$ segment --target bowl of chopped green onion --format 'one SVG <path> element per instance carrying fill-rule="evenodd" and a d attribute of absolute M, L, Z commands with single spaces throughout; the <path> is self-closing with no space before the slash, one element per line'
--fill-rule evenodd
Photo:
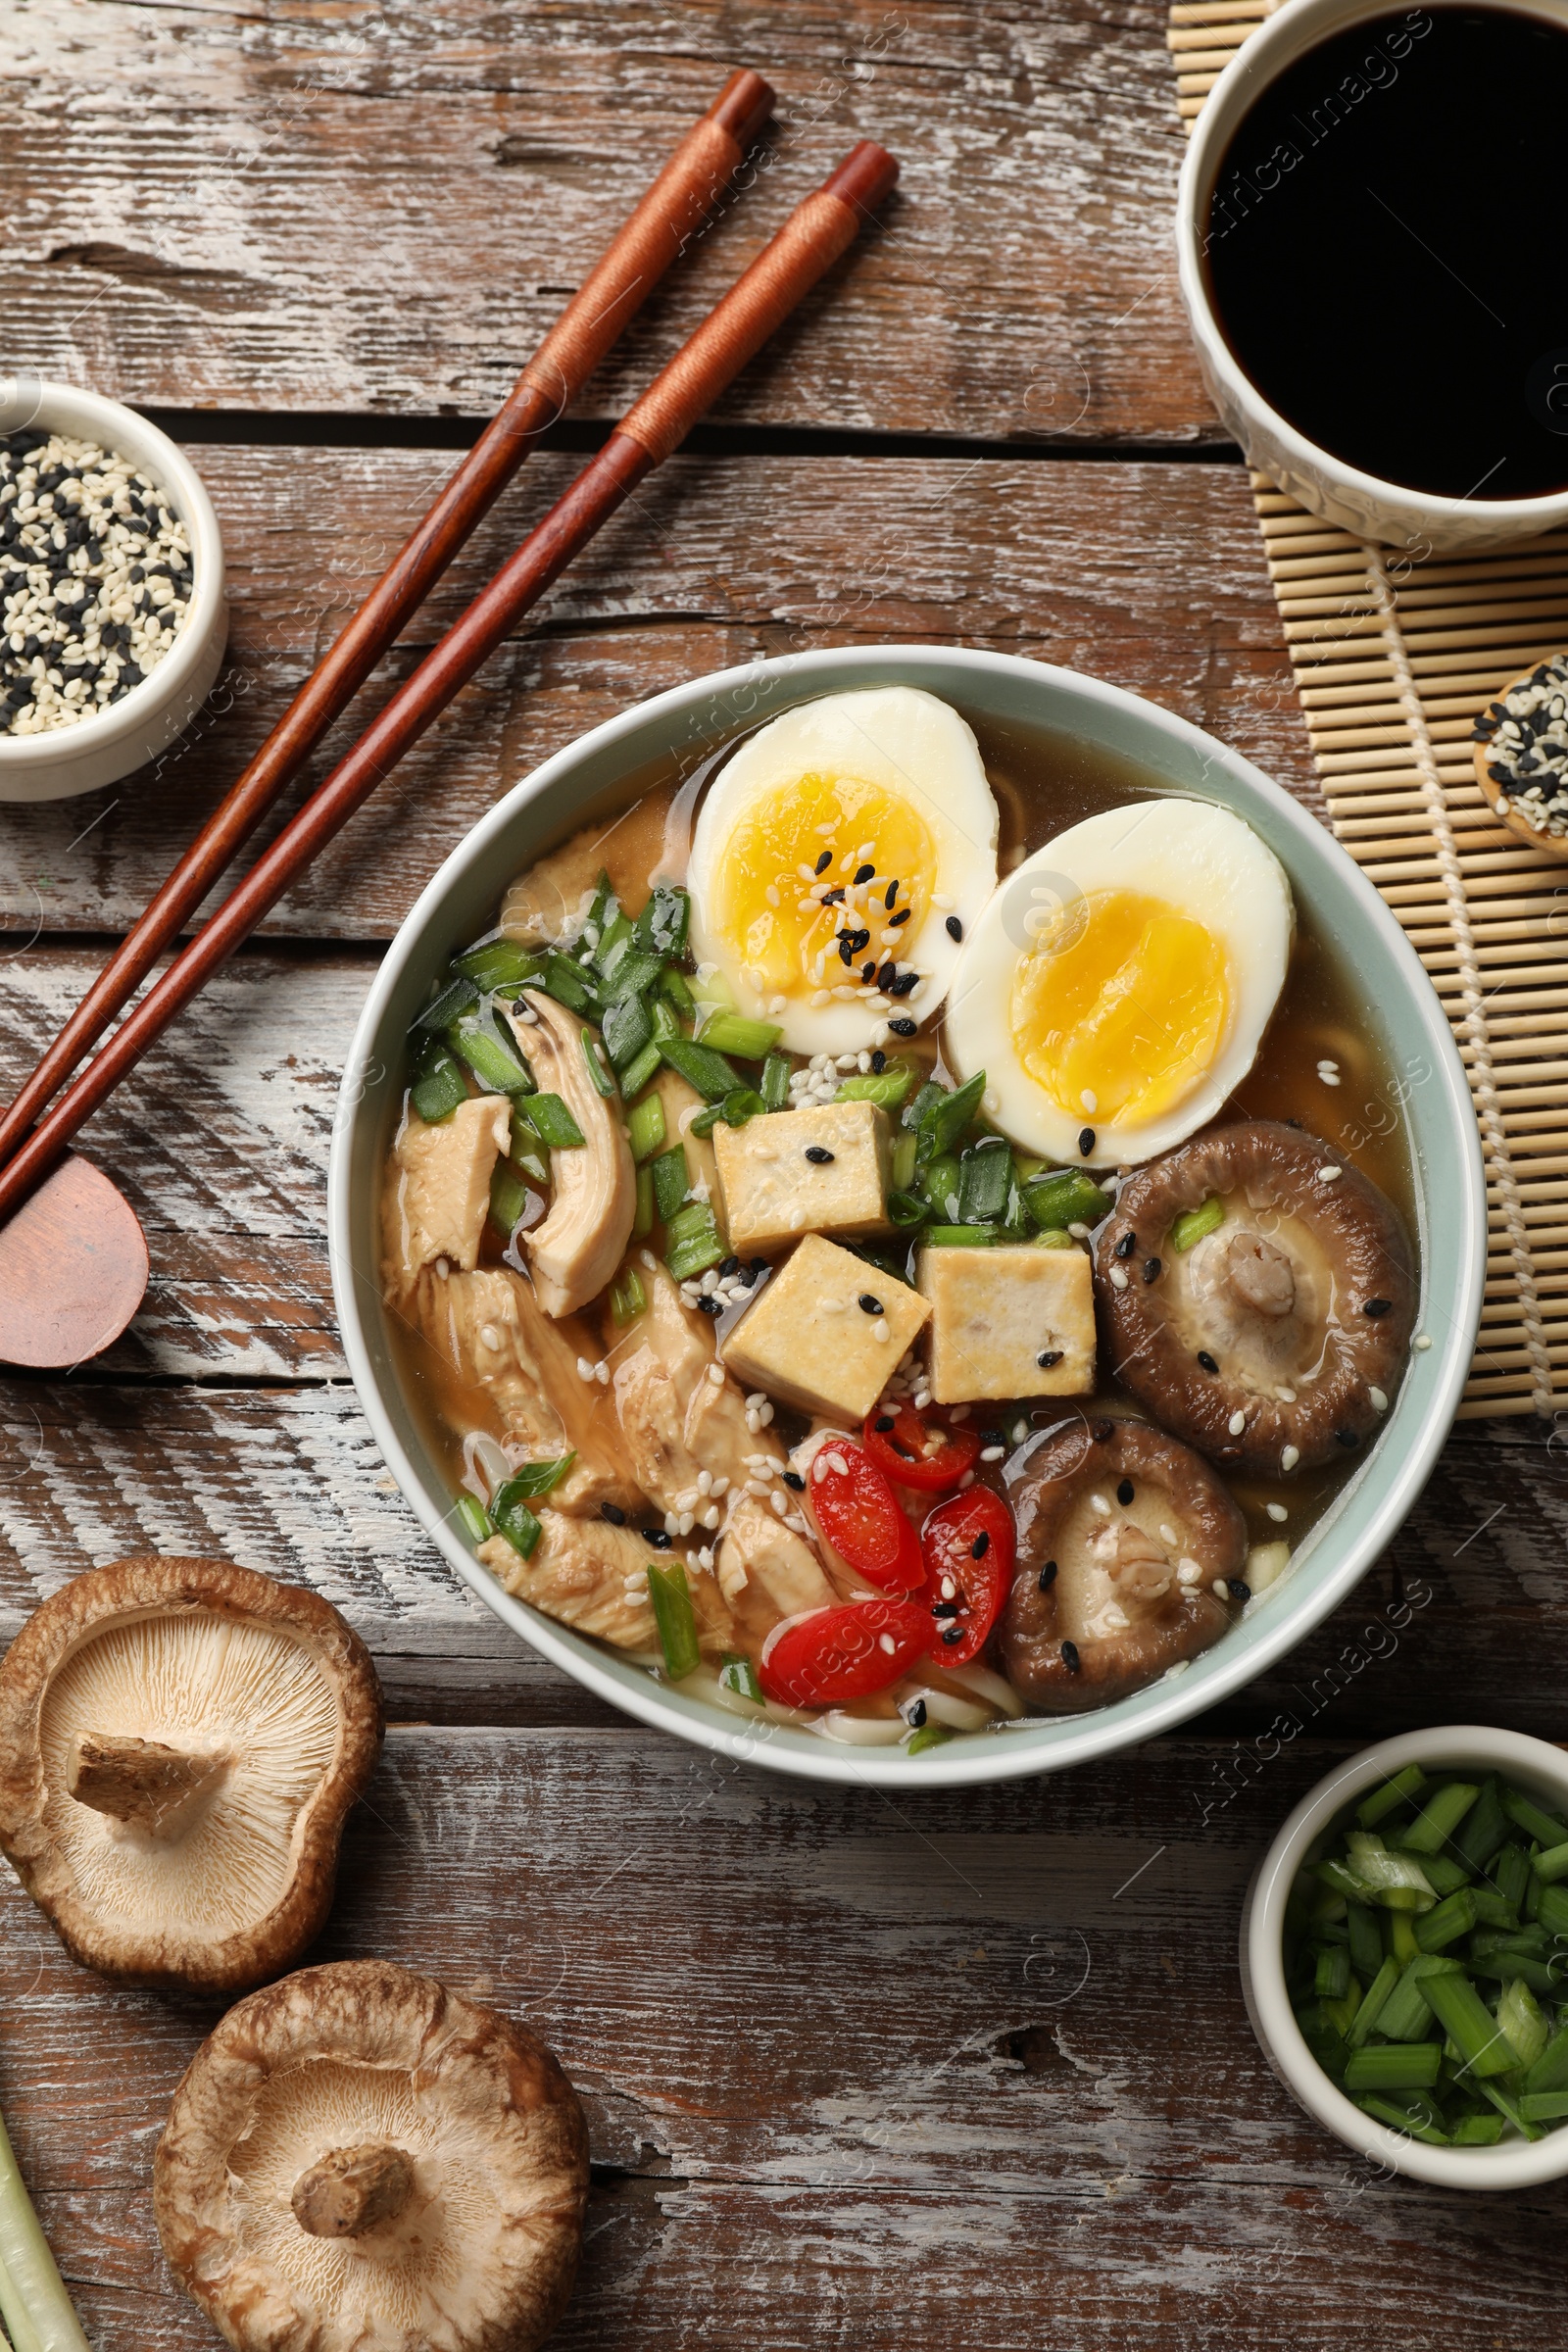
<path fill-rule="evenodd" d="M 1466 1725 L 1405 1735 L 1361 1751 L 1317 1785 L 1287 1819 L 1251 1884 L 1241 1931 L 1244 1990 L 1256 2036 L 1275 2071 L 1305 2110 L 1367 2158 L 1430 2182 L 1461 2188 L 1514 2188 L 1568 2175 L 1568 1753 L 1522 1734 Z"/>

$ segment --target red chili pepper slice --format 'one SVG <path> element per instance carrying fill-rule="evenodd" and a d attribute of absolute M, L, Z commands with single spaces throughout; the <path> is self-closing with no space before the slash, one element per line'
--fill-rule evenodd
<path fill-rule="evenodd" d="M 964 1665 L 978 1657 L 1010 1591 L 1015 1551 L 1015 1527 L 1010 1509 L 992 1490 L 977 1486 L 936 1506 L 924 1521 L 920 1539 L 927 1569 L 926 1602 L 932 1612 L 935 1633 L 931 1655 L 936 1665 Z M 944 1592 L 945 1583 L 956 1588 L 951 1596 Z"/>
<path fill-rule="evenodd" d="M 822 1609 L 784 1624 L 765 1643 L 757 1669 L 764 1694 L 777 1702 L 796 1707 L 841 1704 L 879 1691 L 908 1673 L 930 1646 L 933 1623 L 924 1602 L 879 1595 L 858 1602 Z"/>
<path fill-rule="evenodd" d="M 834 1439 L 823 1445 L 812 1458 L 808 1480 L 808 1498 L 826 1540 L 852 1569 L 885 1592 L 906 1593 L 920 1587 L 926 1575 L 916 1533 L 882 1471 L 851 1441 Z"/>
<path fill-rule="evenodd" d="M 867 1418 L 861 1435 L 868 1457 L 887 1477 L 906 1487 L 925 1492 L 941 1492 L 956 1485 L 973 1465 L 981 1449 L 978 1432 L 965 1426 L 953 1427 L 927 1420 L 906 1402 L 893 1408 L 880 1408 Z"/>

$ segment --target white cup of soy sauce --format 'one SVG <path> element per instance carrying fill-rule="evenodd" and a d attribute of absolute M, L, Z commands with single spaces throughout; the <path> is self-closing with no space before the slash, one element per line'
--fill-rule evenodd
<path fill-rule="evenodd" d="M 1300 504 L 1346 530 L 1410 553 L 1482 553 L 1568 523 L 1568 181 L 1561 126 L 1568 118 L 1568 0 L 1502 8 L 1441 0 L 1403 11 L 1366 0 L 1287 0 L 1225 68 L 1198 121 L 1181 174 L 1177 221 L 1180 280 L 1205 380 L 1222 417 L 1252 463 Z"/>

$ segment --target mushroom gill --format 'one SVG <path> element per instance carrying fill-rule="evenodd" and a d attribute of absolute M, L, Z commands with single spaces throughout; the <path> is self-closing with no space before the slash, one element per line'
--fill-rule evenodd
<path fill-rule="evenodd" d="M 1163 1433 L 1135 1420 L 1074 1421 L 1035 1441 L 1008 1484 L 1019 1534 L 1014 1582 L 1002 1622 L 1001 1641 L 1008 1678 L 1029 1704 L 1042 1712 L 1079 1712 L 1122 1698 L 1214 1642 L 1231 1622 L 1231 1610 L 1212 1588 L 1239 1576 L 1247 1553 L 1246 1524 L 1226 1489 L 1200 1456 Z"/>
<path fill-rule="evenodd" d="M 1214 1130 L 1132 1174 L 1096 1242 L 1096 1290 L 1104 1345 L 1116 1375 L 1157 1422 L 1228 1469 L 1272 1477 L 1320 1465 L 1354 1450 L 1378 1425 L 1401 1375 L 1415 1315 L 1415 1284 L 1410 1251 L 1396 1210 L 1379 1189 L 1315 1137 L 1275 1122 L 1255 1121 Z"/>

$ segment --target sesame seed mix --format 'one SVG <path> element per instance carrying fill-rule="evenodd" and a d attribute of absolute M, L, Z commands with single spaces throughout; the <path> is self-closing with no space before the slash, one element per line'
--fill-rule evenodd
<path fill-rule="evenodd" d="M 1513 686 L 1501 700 L 1492 704 L 1474 725 L 1473 740 L 1490 745 L 1486 773 L 1509 805 L 1535 831 L 1568 836 L 1568 655 L 1558 655 Z"/>
<path fill-rule="evenodd" d="M 0 730 L 26 736 L 72 725 L 128 694 L 170 651 L 188 610 L 192 560 L 186 531 L 161 487 L 127 459 L 92 443 L 33 428 L 0 437 Z"/>

